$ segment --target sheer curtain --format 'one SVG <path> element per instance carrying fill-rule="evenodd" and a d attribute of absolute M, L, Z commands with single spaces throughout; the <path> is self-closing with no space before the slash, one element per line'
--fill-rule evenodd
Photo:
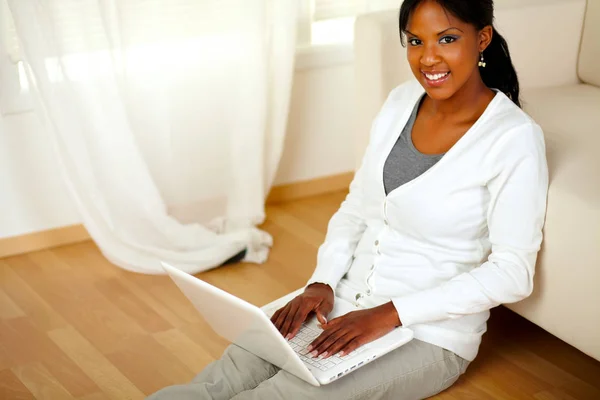
<path fill-rule="evenodd" d="M 161 259 L 193 274 L 215 267 L 244 250 L 246 262 L 265 262 L 272 238 L 255 227 L 264 220 L 264 200 L 272 183 L 282 148 L 291 89 L 295 45 L 297 0 L 8 0 L 28 72 L 29 84 L 60 161 L 64 177 L 87 230 L 106 257 L 120 267 L 140 273 L 161 273 Z"/>

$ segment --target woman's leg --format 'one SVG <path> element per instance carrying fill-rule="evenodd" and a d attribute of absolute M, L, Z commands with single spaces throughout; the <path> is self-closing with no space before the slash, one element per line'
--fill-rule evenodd
<path fill-rule="evenodd" d="M 410 400 L 423 399 L 434 395 L 450 387 L 467 368 L 468 362 L 448 351 L 418 340 L 413 340 L 407 344 L 341 379 L 325 386 L 315 387 L 282 370 L 253 389 L 245 391 L 232 398 L 236 400 L 287 399 L 333 399 L 340 400 L 377 399 Z"/>
<path fill-rule="evenodd" d="M 229 400 L 238 393 L 256 388 L 259 384 L 275 375 L 280 369 L 241 348 L 235 345 L 230 345 L 220 359 L 210 364 L 188 384 L 167 387 L 147 398 L 151 400 L 224 400 Z"/>

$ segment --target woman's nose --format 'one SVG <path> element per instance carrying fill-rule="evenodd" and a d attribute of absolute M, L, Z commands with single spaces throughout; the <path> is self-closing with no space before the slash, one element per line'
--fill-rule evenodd
<path fill-rule="evenodd" d="M 427 67 L 431 67 L 439 63 L 440 61 L 440 57 L 437 53 L 436 48 L 435 46 L 424 46 L 422 55 L 421 56 L 421 64 Z"/>

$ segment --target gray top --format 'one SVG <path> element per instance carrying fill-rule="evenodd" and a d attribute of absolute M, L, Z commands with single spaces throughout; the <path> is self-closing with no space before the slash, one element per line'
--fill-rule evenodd
<path fill-rule="evenodd" d="M 419 108 L 424 97 L 416 105 L 408 121 L 387 158 L 384 167 L 383 174 L 384 186 L 386 195 L 395 189 L 416 178 L 425 172 L 438 162 L 445 154 L 433 155 L 424 154 L 415 148 L 412 139 L 412 132 Z"/>

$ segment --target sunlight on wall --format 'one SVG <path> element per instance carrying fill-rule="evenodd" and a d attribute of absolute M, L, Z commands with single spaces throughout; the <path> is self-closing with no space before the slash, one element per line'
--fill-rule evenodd
<path fill-rule="evenodd" d="M 314 45 L 350 44 L 353 43 L 354 37 L 354 29 L 355 17 L 350 17 L 346 18 L 339 18 L 313 22 L 311 35 L 312 33 L 311 43 Z"/>

